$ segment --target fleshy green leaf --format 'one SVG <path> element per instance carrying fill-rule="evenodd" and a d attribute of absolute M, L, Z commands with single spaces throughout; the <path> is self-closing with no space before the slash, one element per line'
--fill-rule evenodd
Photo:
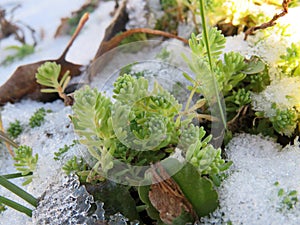
<path fill-rule="evenodd" d="M 187 199 L 189 200 L 198 216 L 205 216 L 214 211 L 218 206 L 218 193 L 214 190 L 212 182 L 206 178 L 201 176 L 195 168 L 191 164 L 187 163 L 179 172 L 172 176 L 172 177 L 180 187 L 184 194 Z M 176 163 L 176 161 L 173 162 Z"/>

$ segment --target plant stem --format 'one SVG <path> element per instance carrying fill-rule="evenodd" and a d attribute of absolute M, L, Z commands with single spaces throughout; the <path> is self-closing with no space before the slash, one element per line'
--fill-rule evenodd
<path fill-rule="evenodd" d="M 204 3 L 203 0 L 199 0 L 200 4 L 200 12 L 202 23 L 203 31 L 203 37 L 205 44 L 205 48 L 206 46 L 207 53 L 210 69 L 212 72 L 213 70 L 211 55 L 210 47 L 209 42 L 207 30 L 207 26 L 206 22 L 205 13 Z"/>
<path fill-rule="evenodd" d="M 200 6 L 200 11 L 202 23 L 203 31 L 203 37 L 205 44 L 206 49 L 208 57 L 209 64 L 211 73 L 212 73 L 212 77 L 216 95 L 218 107 L 220 112 L 221 119 L 223 123 L 224 128 L 227 129 L 227 125 L 224 111 L 222 106 L 220 97 L 219 93 L 218 89 L 219 90 L 215 75 L 214 73 L 212 59 L 211 54 L 210 45 L 208 37 L 206 20 L 205 15 L 204 1 L 203 0 L 199 0 Z"/>
<path fill-rule="evenodd" d="M 27 216 L 32 217 L 32 210 L 16 202 L 6 198 L 2 196 L 0 196 L 0 203 L 4 203 L 3 204 L 16 210 L 27 215 Z"/>
<path fill-rule="evenodd" d="M 29 176 L 33 174 L 31 171 L 30 173 L 29 173 L 26 175 L 22 175 L 22 173 L 18 173 L 10 174 L 0 175 L 7 179 L 11 179 L 23 177 Z"/>
<path fill-rule="evenodd" d="M 140 206 L 136 206 L 137 212 L 141 212 L 147 209 L 147 206 L 145 205 L 138 205 Z"/>
<path fill-rule="evenodd" d="M 190 104 L 194 95 L 196 91 L 196 86 L 194 86 L 193 89 L 192 89 L 187 102 L 185 108 L 184 112 L 185 110 L 185 112 L 188 111 Z"/>
<path fill-rule="evenodd" d="M 5 177 L 1 176 L 0 177 L 0 185 L 4 187 L 24 200 L 30 204 L 35 207 L 37 207 L 37 199 L 33 197 L 33 196 L 28 193 L 11 182 L 6 179 Z"/>
<path fill-rule="evenodd" d="M 16 148 L 18 147 L 18 145 L 8 137 L 7 136 L 4 132 L 3 123 L 2 124 L 1 112 L 0 114 L 0 139 L 4 140 L 6 148 L 8 149 L 9 153 L 12 157 L 14 157 L 14 153 L 10 146 L 12 146 Z"/>

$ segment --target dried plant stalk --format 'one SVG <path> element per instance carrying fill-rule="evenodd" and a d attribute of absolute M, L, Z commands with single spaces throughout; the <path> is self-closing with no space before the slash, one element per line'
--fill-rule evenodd
<path fill-rule="evenodd" d="M 281 13 L 279 13 L 275 14 L 271 20 L 258 26 L 255 26 L 248 29 L 245 33 L 244 41 L 245 40 L 246 40 L 248 36 L 253 34 L 255 31 L 268 28 L 268 27 L 272 27 L 272 26 L 276 25 L 276 21 L 281 17 L 285 16 L 288 12 L 288 6 L 291 1 L 292 0 L 283 0 L 282 5 L 283 9 Z"/>

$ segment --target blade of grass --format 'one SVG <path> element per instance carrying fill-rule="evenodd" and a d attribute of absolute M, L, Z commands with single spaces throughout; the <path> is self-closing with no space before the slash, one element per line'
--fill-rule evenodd
<path fill-rule="evenodd" d="M 27 216 L 32 217 L 32 210 L 16 202 L 6 198 L 2 196 L 0 196 L 0 203 L 4 203 L 3 204 L 16 210 L 27 215 Z"/>
<path fill-rule="evenodd" d="M 4 187 L 24 200 L 30 204 L 35 207 L 37 207 L 37 203 L 38 203 L 37 199 L 33 197 L 33 196 L 22 189 L 14 184 L 4 177 L 2 176 L 0 176 L 0 185 Z"/>
<path fill-rule="evenodd" d="M 7 179 L 11 179 L 23 177 L 29 176 L 33 174 L 31 171 L 30 173 L 29 173 L 26 175 L 22 175 L 22 173 L 16 173 L 10 174 L 0 175 Z"/>
<path fill-rule="evenodd" d="M 214 86 L 214 90 L 216 97 L 218 106 L 220 113 L 221 118 L 224 128 L 227 129 L 227 125 L 226 120 L 221 101 L 218 89 L 219 90 L 215 75 L 214 73 L 212 60 L 210 46 L 208 36 L 206 20 L 205 15 L 205 11 L 204 2 L 203 0 L 199 0 L 200 6 L 200 12 L 202 23 L 203 31 L 203 37 L 205 44 L 206 49 L 208 57 L 209 64 L 212 76 Z"/>

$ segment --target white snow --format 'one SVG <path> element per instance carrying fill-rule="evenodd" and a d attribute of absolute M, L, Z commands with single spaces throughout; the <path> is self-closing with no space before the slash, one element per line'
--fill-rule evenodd
<path fill-rule="evenodd" d="M 233 167 L 230 169 L 228 178 L 223 182 L 219 190 L 220 204 L 220 212 L 224 213 L 223 220 L 230 221 L 235 224 L 253 225 L 251 224 L 262 225 L 269 224 L 276 225 L 285 224 L 294 225 L 299 224 L 300 218 L 300 204 L 296 204 L 295 208 L 288 210 L 280 210 L 282 206 L 281 203 L 282 199 L 278 198 L 278 191 L 280 187 L 286 191 L 297 190 L 299 199 L 300 188 L 299 184 L 300 180 L 300 153 L 299 142 L 294 146 L 288 146 L 284 148 L 270 140 L 257 136 L 246 134 L 241 134 L 231 140 L 227 148 L 226 153 L 233 162 Z M 279 188 L 274 185 L 275 182 L 279 182 Z"/>
<path fill-rule="evenodd" d="M 279 211 L 281 200 L 277 194 L 279 189 L 273 184 L 279 181 L 279 187 L 285 190 L 297 190 L 300 200 L 300 152 L 299 143 L 283 149 L 272 140 L 252 135 L 242 134 L 235 137 L 227 147 L 226 154 L 235 163 L 229 171 L 229 175 L 218 190 L 220 198 L 220 208 L 212 214 L 212 218 L 203 218 L 204 224 L 221 224 L 230 221 L 234 224 L 263 224 L 282 224 L 297 225 L 300 220 L 300 204 L 298 203 L 294 209 Z M 61 167 L 74 153 L 81 156 L 82 148 L 76 145 L 70 151 L 61 161 L 55 161 L 53 153 L 66 144 L 71 144 L 76 137 L 73 131 L 71 123 L 68 117 L 72 112 L 70 107 L 65 107 L 61 101 L 45 104 L 23 99 L 20 103 L 6 105 L 1 113 L 5 129 L 17 118 L 25 127 L 30 117 L 38 108 L 52 109 L 52 113 L 47 114 L 46 121 L 41 127 L 32 129 L 27 127 L 17 140 L 20 144 L 32 146 L 34 152 L 39 154 L 38 166 L 32 183 L 24 188 L 38 198 L 46 190 L 49 183 L 56 182 L 62 176 Z M 70 16 L 71 11 L 78 9 L 86 1 L 82 0 L 65 0 L 39 1 L 29 0 L 25 2 L 20 0 L 1 0 L 1 7 L 12 7 L 17 3 L 21 3 L 22 7 L 15 12 L 14 20 L 21 20 L 35 29 L 39 34 L 43 30 L 44 35 L 43 39 L 39 38 L 36 52 L 29 56 L 6 67 L 1 67 L 0 74 L 0 86 L 4 83 L 18 66 L 46 59 L 54 59 L 60 56 L 69 41 L 69 37 L 53 38 L 56 29 L 60 22 L 60 18 Z M 270 36 L 265 40 L 259 40 L 262 36 L 258 33 L 247 41 L 243 41 L 243 34 L 232 37 L 228 37 L 225 52 L 232 51 L 237 51 L 248 57 L 254 54 L 261 56 L 270 64 L 275 63 L 288 45 L 292 42 L 300 39 L 300 34 L 297 21 L 300 8 L 290 9 L 288 16 L 281 19 L 282 22 L 291 23 L 289 30 L 293 35 L 284 39 L 280 39 L 273 28 L 269 30 Z M 91 14 L 88 22 L 70 50 L 67 59 L 75 63 L 86 65 L 94 56 L 103 37 L 105 29 L 111 20 L 110 12 L 114 9 L 114 1 L 101 1 L 98 9 Z M 11 224 L 31 224 L 31 219 L 9 208 L 0 217 L 0 225 Z M 0 174 L 14 173 L 13 161 L 2 144 L 0 146 Z M 0 62 L 10 53 L 3 49 L 8 46 L 16 43 L 12 36 L 11 38 L 0 41 Z M 0 186 L 0 194 L 29 206 Z M 19 179 L 13 179 L 14 183 L 21 185 L 23 181 Z M 142 6 L 137 12 L 143 12 Z"/>

